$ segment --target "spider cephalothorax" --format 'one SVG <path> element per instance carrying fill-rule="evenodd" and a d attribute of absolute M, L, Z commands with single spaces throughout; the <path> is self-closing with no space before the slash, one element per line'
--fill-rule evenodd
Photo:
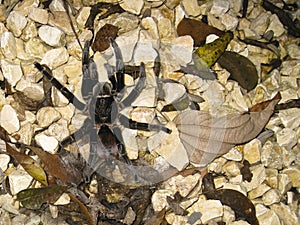
<path fill-rule="evenodd" d="M 114 50 L 116 61 L 116 73 L 112 66 L 106 65 L 108 76 L 110 83 L 106 82 L 102 83 L 98 82 L 98 73 L 95 62 L 89 56 L 89 52 L 90 42 L 86 42 L 83 52 L 82 59 L 82 66 L 83 78 L 81 92 L 85 103 L 83 103 L 66 88 L 55 79 L 50 72 L 37 62 L 33 65 L 51 82 L 53 86 L 57 88 L 77 109 L 82 111 L 88 116 L 82 127 L 74 133 L 64 139 L 61 143 L 62 147 L 84 136 L 89 135 L 90 145 L 90 153 L 88 163 L 92 170 L 96 171 L 99 166 L 99 158 L 113 155 L 120 154 L 127 164 L 131 163 L 126 154 L 124 143 L 121 132 L 120 125 L 127 128 L 147 131 L 156 130 L 161 130 L 168 133 L 172 132 L 167 128 L 158 124 L 150 124 L 137 122 L 118 112 L 131 105 L 134 100 L 139 96 L 144 87 L 146 76 L 144 64 L 142 63 L 140 67 L 139 80 L 131 92 L 123 98 L 125 85 L 124 82 L 124 64 L 122 58 L 121 52 L 115 41 L 111 40 L 111 44 Z"/>

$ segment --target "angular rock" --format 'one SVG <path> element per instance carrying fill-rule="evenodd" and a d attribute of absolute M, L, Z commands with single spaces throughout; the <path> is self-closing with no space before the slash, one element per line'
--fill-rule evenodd
<path fill-rule="evenodd" d="M 201 215 L 200 219 L 203 224 L 206 224 L 209 220 L 214 219 L 221 217 L 222 217 L 223 213 L 223 207 L 220 201 L 218 200 L 209 200 L 201 199 L 201 198 L 191 206 L 188 210 L 190 212 L 199 212 Z M 200 222 L 199 220 L 198 224 Z"/>
<path fill-rule="evenodd" d="M 196 17 L 201 14 L 201 9 L 199 5 L 197 0 L 183 0 L 182 3 L 181 3 L 186 13 L 187 14 L 191 16 Z"/>
<path fill-rule="evenodd" d="M 47 51 L 42 60 L 40 63 L 42 64 L 46 64 L 50 69 L 53 69 L 67 62 L 69 57 L 69 55 L 66 49 L 67 48 L 61 47 L 59 48 L 58 48 Z"/>
<path fill-rule="evenodd" d="M 7 22 L 7 28 L 15 35 L 13 36 L 19 37 L 22 33 L 22 31 L 25 27 L 27 23 L 27 21 L 26 17 L 19 12 L 13 11 L 9 14 L 9 15 L 6 22 Z"/>
<path fill-rule="evenodd" d="M 292 148 L 293 146 L 297 144 L 297 139 L 298 141 L 297 135 L 295 131 L 289 128 L 284 128 L 276 134 L 277 141 L 280 146 L 284 146 Z"/>
<path fill-rule="evenodd" d="M 33 8 L 30 8 L 28 17 L 32 20 L 41 24 L 47 24 L 49 16 L 48 12 L 47 11 L 47 10 L 39 8 L 31 7 Z"/>
<path fill-rule="evenodd" d="M 19 63 L 13 63 L 8 61 L 4 59 L 2 59 L 1 62 L 1 67 L 3 75 L 7 80 L 10 84 L 10 85 L 15 86 L 18 81 L 20 80 L 23 75 L 23 73 L 21 67 Z"/>
<path fill-rule="evenodd" d="M 258 216 L 258 218 L 259 224 L 278 225 L 282 225 L 282 224 L 277 214 L 272 210 L 269 210 L 263 214 Z"/>
<path fill-rule="evenodd" d="M 17 55 L 16 41 L 15 38 L 11 32 L 4 32 L 1 36 L 1 42 L 0 44 L 2 52 L 5 57 L 9 59 L 15 59 Z"/>
<path fill-rule="evenodd" d="M 19 130 L 20 129 L 20 125 L 18 117 L 16 112 L 12 107 L 11 105 L 4 105 L 2 108 L 0 115 L 1 122 L 0 120 L 1 127 L 2 127 L 10 134 L 15 132 Z"/>
<path fill-rule="evenodd" d="M 48 152 L 52 154 L 55 154 L 57 149 L 58 149 L 58 142 L 56 138 L 51 136 L 46 135 L 42 133 L 40 133 L 35 136 L 35 140 L 38 145 L 42 147 L 43 150 Z"/>
<path fill-rule="evenodd" d="M 292 184 L 293 187 L 298 188 L 300 187 L 300 169 L 298 165 L 293 165 L 295 166 L 290 166 L 289 168 L 285 168 L 282 172 L 284 174 L 288 175 L 289 179 L 291 180 Z"/>
<path fill-rule="evenodd" d="M 281 195 L 279 191 L 275 189 L 272 189 L 268 191 L 262 196 L 262 198 L 264 205 L 268 206 L 276 203 L 279 203 L 281 199 Z"/>
<path fill-rule="evenodd" d="M 288 190 L 289 191 L 292 187 L 292 183 L 288 175 L 286 174 L 278 174 L 278 190 L 279 190 L 281 194 L 286 194 Z"/>
<path fill-rule="evenodd" d="M 148 139 L 148 146 L 150 151 L 154 151 L 153 150 L 167 160 L 168 163 L 174 167 L 179 171 L 186 167 L 189 162 L 189 160 L 185 149 L 183 145 L 179 140 L 179 135 L 178 131 L 175 127 L 175 126 L 171 121 L 167 126 L 172 130 L 172 134 L 167 134 L 164 132 L 160 132 L 152 136 Z"/>
<path fill-rule="evenodd" d="M 213 3 L 212 7 L 210 11 L 210 13 L 216 16 L 220 17 L 224 15 L 229 9 L 230 3 L 229 5 L 229 1 L 218 0 L 214 0 Z"/>
<path fill-rule="evenodd" d="M 65 41 L 64 33 L 59 29 L 58 28 L 46 25 L 44 25 L 39 28 L 38 33 L 39 37 L 47 44 L 51 46 L 56 47 L 63 46 Z"/>
<path fill-rule="evenodd" d="M 61 118 L 61 114 L 58 111 L 51 107 L 42 107 L 37 113 L 37 121 L 39 126 L 42 127 L 47 127 L 51 125 L 54 122 L 60 119 Z"/>
<path fill-rule="evenodd" d="M 10 161 L 10 156 L 5 154 L 0 154 L 0 167 L 3 172 L 5 172 L 8 167 L 8 165 Z"/>
<path fill-rule="evenodd" d="M 171 190 L 164 189 L 160 189 L 160 190 L 155 191 L 151 198 L 151 200 L 154 211 L 158 212 L 165 208 L 166 207 L 168 207 L 167 196 L 170 196 L 170 198 L 173 194 Z"/>
<path fill-rule="evenodd" d="M 144 5 L 144 1 L 142 0 L 123 0 L 120 4 L 120 5 L 124 10 L 134 14 L 138 15 L 140 14 L 142 9 Z"/>
<path fill-rule="evenodd" d="M 261 184 L 256 188 L 250 191 L 248 194 L 249 199 L 254 199 L 260 197 L 265 194 L 265 193 L 271 189 L 269 186 L 263 183 L 264 184 Z"/>
<path fill-rule="evenodd" d="M 279 111 L 278 115 L 281 120 L 283 124 L 286 128 L 294 129 L 300 126 L 300 116 L 299 118 L 300 113 L 300 109 L 298 108 L 289 108 L 291 109 L 287 109 Z"/>
<path fill-rule="evenodd" d="M 13 196 L 14 195 L 15 195 L 22 190 L 27 189 L 31 183 L 33 178 L 25 171 L 22 169 L 18 169 L 11 172 L 8 177 L 9 178 L 10 190 Z"/>
<path fill-rule="evenodd" d="M 271 210 L 273 210 L 278 216 L 284 225 L 285 224 L 293 225 L 297 225 L 300 223 L 299 216 L 298 218 L 296 214 L 289 206 L 282 203 L 278 203 L 280 204 L 274 204 L 270 206 Z"/>
<path fill-rule="evenodd" d="M 246 144 L 245 145 L 243 150 L 244 154 L 244 159 L 246 159 L 251 164 L 253 164 L 259 162 L 261 159 L 261 155 L 260 157 L 261 151 L 261 142 L 257 139 L 253 139 L 253 140 Z"/>
<path fill-rule="evenodd" d="M 277 15 L 276 14 L 272 14 L 269 19 L 270 21 L 269 25 L 266 31 L 266 32 L 271 31 L 275 32 L 274 33 L 274 37 L 279 37 L 285 32 L 285 28 L 284 27 L 280 21 Z"/>
<path fill-rule="evenodd" d="M 282 151 L 281 147 L 276 144 L 272 143 L 271 141 L 267 141 L 263 146 L 262 148 L 261 157 L 261 161 L 266 167 L 271 168 L 277 169 L 281 169 L 283 165 L 282 155 Z"/>
<path fill-rule="evenodd" d="M 25 52 L 29 54 L 29 55 L 33 57 L 40 58 L 40 59 L 44 57 L 45 53 L 48 51 L 48 47 L 45 45 L 43 41 L 37 38 L 33 38 L 25 42 Z"/>

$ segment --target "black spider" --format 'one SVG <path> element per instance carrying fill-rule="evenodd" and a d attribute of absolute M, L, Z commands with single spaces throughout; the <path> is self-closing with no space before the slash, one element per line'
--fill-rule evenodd
<path fill-rule="evenodd" d="M 64 139 L 60 144 L 63 147 L 86 135 L 89 135 L 90 143 L 90 153 L 88 161 L 89 166 L 95 171 L 100 157 L 104 158 L 109 155 L 116 155 L 118 152 L 123 158 L 127 164 L 131 164 L 131 162 L 126 154 L 125 148 L 119 124 L 127 128 L 147 131 L 160 130 L 171 134 L 171 130 L 161 125 L 154 124 L 140 123 L 128 118 L 119 112 L 123 109 L 131 105 L 141 92 L 144 87 L 146 77 L 145 68 L 143 62 L 140 66 L 139 80 L 131 92 L 123 100 L 124 90 L 124 65 L 121 52 L 115 41 L 111 39 L 111 44 L 114 50 L 116 61 L 116 74 L 111 66 L 107 65 L 106 66 L 110 83 L 106 82 L 102 83 L 98 82 L 98 73 L 95 62 L 89 56 L 89 52 L 90 42 L 86 42 L 83 50 L 82 61 L 82 66 L 83 78 L 81 92 L 85 103 L 83 103 L 58 81 L 54 78 L 49 69 L 36 62 L 34 64 L 37 69 L 51 82 L 53 86 L 57 88 L 77 109 L 83 111 L 88 116 L 81 128 L 74 133 Z"/>

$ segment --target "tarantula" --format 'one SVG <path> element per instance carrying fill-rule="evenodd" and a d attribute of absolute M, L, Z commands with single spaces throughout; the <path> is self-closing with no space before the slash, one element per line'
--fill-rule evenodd
<path fill-rule="evenodd" d="M 120 128 L 120 124 L 126 128 L 148 131 L 163 131 L 171 134 L 171 130 L 159 124 L 150 124 L 137 122 L 120 113 L 121 110 L 131 105 L 141 92 L 144 87 L 146 78 L 145 67 L 143 63 L 140 65 L 139 80 L 131 92 L 123 99 L 125 86 L 124 81 L 124 64 L 120 49 L 114 40 L 110 38 L 110 43 L 113 48 L 116 59 L 116 70 L 115 74 L 112 66 L 106 65 L 108 76 L 110 82 L 104 82 L 100 83 L 98 80 L 98 73 L 95 62 L 89 56 L 90 41 L 86 42 L 83 50 L 82 59 L 82 68 L 83 78 L 81 92 L 85 103 L 83 103 L 56 79 L 52 75 L 50 70 L 37 62 L 34 63 L 35 66 L 51 83 L 55 87 L 79 110 L 83 111 L 88 116 L 81 128 L 63 140 L 59 145 L 63 147 L 88 134 L 90 141 L 90 150 L 88 162 L 89 167 L 95 172 L 99 164 L 99 158 L 108 158 L 113 155 L 114 156 L 119 155 L 125 160 L 126 164 L 131 164 L 126 152 Z"/>

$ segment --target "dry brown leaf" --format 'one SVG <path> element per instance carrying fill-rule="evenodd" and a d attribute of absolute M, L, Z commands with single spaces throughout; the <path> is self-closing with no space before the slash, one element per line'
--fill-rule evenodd
<path fill-rule="evenodd" d="M 36 180 L 40 182 L 44 185 L 46 186 L 48 185 L 47 178 L 46 174 L 44 170 L 34 159 L 27 155 L 23 153 L 16 151 L 10 144 L 6 143 L 6 149 L 8 154 L 9 154 L 18 161 L 28 174 L 30 175 Z"/>
<path fill-rule="evenodd" d="M 195 111 L 193 110 L 180 113 L 174 120 L 175 123 L 179 131 L 180 138 L 186 150 L 191 162 L 205 166 L 215 158 L 229 151 L 233 146 L 247 142 L 251 140 L 257 136 L 265 126 L 269 119 L 273 113 L 275 105 L 280 101 L 280 94 L 277 94 L 272 100 L 261 103 L 251 108 L 249 112 L 242 114 L 232 114 L 221 117 L 212 117 L 210 113 L 206 111 Z"/>
<path fill-rule="evenodd" d="M 58 179 L 62 182 L 66 184 L 74 183 L 77 184 L 81 182 L 82 177 L 82 173 L 83 172 L 79 173 L 72 163 L 67 165 L 66 166 L 66 162 L 58 155 L 55 155 L 44 151 L 40 148 L 31 146 L 27 147 L 29 148 L 41 159 L 45 166 L 49 174 Z"/>

